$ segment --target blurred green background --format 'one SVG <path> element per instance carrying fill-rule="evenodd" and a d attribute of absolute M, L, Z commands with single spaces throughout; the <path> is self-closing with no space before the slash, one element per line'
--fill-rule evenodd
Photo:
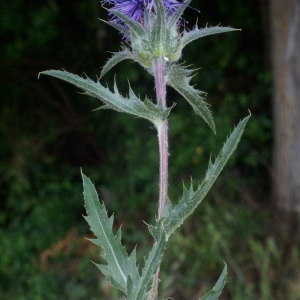
<path fill-rule="evenodd" d="M 116 228 L 122 224 L 127 251 L 138 245 L 140 264 L 152 243 L 144 222 L 151 222 L 157 209 L 158 179 L 158 161 L 156 134 L 149 122 L 111 111 L 91 111 L 100 105 L 100 101 L 81 95 L 70 85 L 45 77 L 37 78 L 40 71 L 51 69 L 63 69 L 95 79 L 100 73 L 101 67 L 110 55 L 109 51 L 119 51 L 121 36 L 99 19 L 107 19 L 106 12 L 96 0 L 61 1 L 51 0 L 42 1 L 2 0 L 0 26 L 1 41 L 0 56 L 1 95 L 0 112 L 0 298 L 21 300 L 80 299 L 121 299 L 90 261 L 99 261 L 99 250 L 86 239 L 92 236 L 82 216 L 84 212 L 80 172 L 80 168 L 92 179 L 109 211 L 115 212 Z M 299 248 L 295 241 L 283 238 L 278 242 L 272 229 L 272 204 L 270 197 L 272 138 L 271 101 L 272 97 L 269 46 L 268 10 L 264 1 L 205 0 L 192 3 L 201 13 L 189 8 L 186 12 L 187 27 L 192 27 L 198 18 L 199 27 L 219 24 L 241 28 L 243 31 L 208 37 L 197 41 L 184 50 L 184 60 L 199 70 L 192 82 L 208 93 L 207 101 L 212 105 L 218 135 L 213 135 L 208 127 L 174 91 L 168 90 L 169 105 L 177 103 L 170 118 L 170 198 L 176 202 L 182 193 L 182 180 L 188 183 L 191 175 L 195 183 L 202 179 L 210 155 L 215 156 L 236 123 L 248 114 L 248 108 L 253 115 L 238 149 L 204 202 L 169 243 L 162 269 L 161 296 L 182 299 L 198 299 L 214 282 L 223 268 L 223 260 L 229 264 L 229 280 L 221 299 L 300 299 Z M 152 78 L 133 62 L 123 62 L 101 80 L 111 86 L 115 75 L 120 90 L 125 94 L 128 89 L 128 79 L 133 89 L 141 95 L 154 95 Z"/>

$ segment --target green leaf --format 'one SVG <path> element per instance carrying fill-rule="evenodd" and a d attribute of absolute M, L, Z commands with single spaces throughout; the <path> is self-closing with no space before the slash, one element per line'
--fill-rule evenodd
<path fill-rule="evenodd" d="M 127 300 L 147 300 L 149 292 L 152 286 L 153 280 L 158 268 L 161 263 L 165 248 L 166 240 L 166 235 L 161 221 L 156 224 L 156 231 L 158 234 L 157 236 L 158 238 L 149 254 L 144 266 L 140 280 L 137 285 L 132 288 L 132 292 L 128 296 Z"/>
<path fill-rule="evenodd" d="M 215 26 L 213 27 L 208 27 L 200 29 L 197 27 L 190 31 L 186 31 L 184 32 L 181 40 L 181 45 L 183 49 L 186 45 L 195 40 L 206 36 L 216 34 L 229 32 L 239 30 L 234 28 L 226 27 Z"/>
<path fill-rule="evenodd" d="M 136 265 L 136 248 L 134 248 L 134 249 L 130 255 L 128 259 L 128 274 L 129 274 L 128 278 L 130 277 L 132 284 L 136 284 L 138 283 L 140 279 L 140 275 L 138 269 L 138 268 Z"/>
<path fill-rule="evenodd" d="M 83 182 L 85 206 L 87 214 L 85 218 L 89 224 L 92 231 L 93 231 L 97 238 L 97 239 L 90 240 L 103 249 L 103 258 L 107 261 L 107 265 L 96 264 L 96 265 L 111 283 L 114 286 L 126 294 L 127 294 L 127 283 L 129 276 L 135 286 L 140 281 L 140 277 L 136 263 L 136 255 L 134 250 L 129 257 L 126 251 L 120 242 L 121 234 L 120 229 L 115 236 L 112 231 L 113 220 L 113 216 L 108 217 L 105 206 L 99 202 L 98 196 L 95 188 L 89 178 L 82 174 Z"/>
<path fill-rule="evenodd" d="M 103 67 L 101 73 L 100 78 L 101 78 L 112 68 L 117 64 L 124 60 L 128 59 L 135 60 L 133 55 L 131 51 L 129 49 L 125 49 L 122 51 L 113 53 L 113 55 L 106 63 Z"/>
<path fill-rule="evenodd" d="M 221 294 L 226 283 L 227 273 L 227 266 L 225 263 L 225 266 L 218 280 L 211 291 L 208 292 L 199 299 L 201 300 L 218 300 L 218 299 Z"/>
<path fill-rule="evenodd" d="M 113 109 L 120 112 L 124 112 L 138 117 L 146 119 L 153 123 L 157 128 L 162 124 L 163 120 L 167 118 L 170 112 L 171 108 L 164 109 L 161 103 L 155 104 L 146 98 L 145 101 L 141 101 L 134 93 L 130 87 L 129 90 L 129 98 L 126 98 L 121 95 L 120 94 L 117 87 L 115 83 L 113 92 L 101 85 L 99 81 L 95 82 L 88 78 L 83 78 L 65 71 L 54 70 L 45 71 L 40 73 L 42 74 L 49 75 L 67 82 L 72 84 L 77 87 L 83 90 L 85 94 L 99 99 L 103 101 L 105 105 L 100 107 L 99 109 Z"/>
<path fill-rule="evenodd" d="M 242 135 L 247 122 L 251 116 L 248 116 L 242 120 L 234 130 L 224 145 L 214 163 L 210 161 L 206 175 L 204 179 L 198 187 L 195 192 L 191 184 L 189 191 L 184 186 L 183 190 L 183 194 L 179 202 L 176 206 L 168 208 L 168 212 L 163 220 L 164 227 L 166 231 L 167 238 L 178 228 L 179 228 L 184 221 L 196 208 L 201 202 L 206 195 L 217 178 L 225 165 L 229 158 L 235 150 L 239 142 Z"/>
<path fill-rule="evenodd" d="M 190 70 L 181 65 L 172 65 L 168 70 L 166 76 L 167 84 L 173 88 L 187 100 L 194 110 L 196 114 L 200 115 L 213 131 L 215 134 L 215 126 L 213 118 L 207 103 L 202 99 L 204 99 L 201 95 L 205 94 L 204 92 L 197 90 L 192 86 L 190 84 L 191 79 L 193 70 Z"/>

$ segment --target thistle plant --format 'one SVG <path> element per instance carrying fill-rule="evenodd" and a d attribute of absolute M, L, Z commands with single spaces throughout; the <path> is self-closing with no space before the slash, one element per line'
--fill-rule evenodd
<path fill-rule="evenodd" d="M 182 14 L 190 4 L 191 0 L 181 2 L 174 0 L 108 0 L 101 2 L 105 5 L 109 5 L 108 13 L 110 20 L 106 22 L 122 34 L 123 46 L 121 51 L 117 52 L 106 62 L 98 79 L 94 81 L 87 77 L 80 77 L 66 71 L 51 70 L 40 73 L 52 76 L 72 84 L 82 90 L 84 94 L 99 99 L 103 105 L 98 109 L 111 109 L 145 119 L 151 122 L 157 130 L 159 150 L 159 186 L 158 209 L 154 224 L 146 226 L 155 240 L 141 271 L 136 262 L 136 248 L 129 255 L 121 243 L 121 228 L 115 234 L 113 230 L 114 216 L 109 217 L 104 204 L 99 201 L 96 189 L 88 177 L 82 174 L 85 205 L 87 215 L 85 218 L 97 238 L 90 240 L 102 249 L 101 254 L 107 264 L 95 264 L 115 288 L 119 289 L 127 300 L 151 300 L 158 299 L 159 274 L 160 266 L 169 238 L 196 209 L 208 192 L 237 146 L 250 115 L 243 119 L 235 128 L 226 141 L 222 149 L 214 160 L 210 159 L 206 173 L 201 183 L 194 189 L 192 182 L 189 187 L 183 186 L 183 193 L 178 203 L 174 204 L 168 197 L 168 119 L 174 104 L 168 107 L 166 97 L 166 87 L 169 86 L 176 90 L 191 106 L 196 114 L 200 116 L 215 134 L 215 126 L 209 106 L 204 100 L 205 93 L 195 88 L 190 83 L 194 70 L 183 65 L 181 58 L 184 47 L 193 41 L 209 35 L 234 31 L 235 29 L 228 27 L 206 27 L 200 29 L 197 24 L 192 30 L 185 29 Z M 156 101 L 146 98 L 142 100 L 133 91 L 130 86 L 127 96 L 120 95 L 115 81 L 113 91 L 99 83 L 103 76 L 118 63 L 128 58 L 137 63 L 154 78 Z M 226 282 L 227 269 L 226 264 L 214 288 L 205 294 L 201 299 L 218 299 Z"/>

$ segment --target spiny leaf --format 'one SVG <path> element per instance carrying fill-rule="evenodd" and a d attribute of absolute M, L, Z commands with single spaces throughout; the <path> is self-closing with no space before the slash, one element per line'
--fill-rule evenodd
<path fill-rule="evenodd" d="M 201 300 L 218 300 L 221 294 L 226 283 L 227 273 L 227 267 L 226 263 L 223 270 L 218 280 L 211 291 L 208 292 L 199 299 Z"/>
<path fill-rule="evenodd" d="M 193 70 L 190 70 L 181 65 L 173 65 L 168 69 L 166 77 L 168 85 L 172 87 L 187 100 L 194 110 L 196 114 L 200 115 L 213 131 L 215 134 L 215 126 L 213 118 L 207 103 L 203 101 L 204 97 L 199 96 L 205 94 L 204 92 L 197 90 L 189 84 L 191 80 Z"/>
<path fill-rule="evenodd" d="M 210 35 L 216 34 L 229 32 L 239 30 L 234 28 L 226 27 L 215 26 L 213 27 L 207 27 L 200 29 L 196 26 L 193 30 L 184 32 L 183 35 L 181 42 L 182 48 L 183 48 L 188 44 L 193 41 L 199 38 L 201 38 Z"/>
<path fill-rule="evenodd" d="M 103 67 L 101 73 L 100 77 L 102 78 L 107 72 L 117 64 L 126 59 L 129 59 L 134 60 L 134 57 L 132 53 L 129 49 L 125 49 L 122 51 L 113 53 L 113 55 L 106 63 Z"/>
<path fill-rule="evenodd" d="M 95 264 L 103 273 L 112 284 L 126 294 L 127 292 L 127 279 L 129 275 L 136 285 L 140 278 L 136 264 L 135 249 L 129 257 L 120 241 L 121 235 L 120 228 L 116 235 L 113 234 L 112 229 L 112 225 L 113 218 L 108 217 L 105 206 L 99 202 L 98 196 L 95 188 L 89 178 L 82 174 L 83 182 L 85 205 L 87 215 L 85 218 L 97 238 L 94 242 L 103 248 L 104 253 L 102 255 L 107 262 L 107 265 Z"/>
<path fill-rule="evenodd" d="M 156 225 L 158 234 L 158 238 L 155 243 L 150 253 L 149 254 L 144 266 L 140 280 L 136 286 L 134 286 L 131 294 L 128 294 L 127 300 L 148 300 L 148 295 L 152 285 L 154 277 L 158 268 L 161 263 L 165 248 L 166 238 L 165 230 L 164 230 L 162 222 L 158 222 Z"/>
<path fill-rule="evenodd" d="M 223 33 L 232 31 L 239 30 L 234 28 L 228 27 L 223 27 L 219 26 L 207 27 L 199 29 L 197 26 L 192 30 L 190 31 L 185 31 L 183 34 L 181 41 L 182 48 L 183 48 L 188 44 L 193 41 L 206 36 L 219 33 Z"/>
<path fill-rule="evenodd" d="M 169 237 L 183 222 L 196 208 L 201 202 L 206 195 L 217 178 L 225 165 L 229 158 L 235 150 L 239 142 L 242 135 L 247 122 L 251 116 L 248 116 L 242 120 L 234 130 L 230 136 L 227 140 L 219 154 L 214 163 L 209 163 L 209 167 L 207 171 L 204 179 L 198 187 L 196 191 L 193 190 L 191 185 L 189 192 L 184 186 L 182 197 L 177 205 L 173 207 L 173 208 L 163 220 L 164 228 L 165 228 L 167 237 Z"/>
<path fill-rule="evenodd" d="M 49 75 L 60 79 L 72 84 L 80 89 L 84 90 L 84 94 L 97 98 L 103 101 L 105 105 L 99 108 L 106 109 L 107 108 L 116 110 L 116 111 L 128 113 L 138 117 L 146 119 L 153 123 L 157 127 L 167 118 L 170 112 L 171 108 L 164 109 L 161 103 L 155 104 L 146 98 L 145 101 L 141 101 L 133 92 L 130 87 L 129 89 L 130 97 L 128 98 L 123 97 L 119 92 L 115 82 L 114 88 L 114 92 L 112 92 L 107 88 L 101 85 L 99 81 L 95 82 L 88 78 L 83 78 L 65 71 L 55 70 L 50 70 L 48 71 L 41 72 L 41 74 Z"/>

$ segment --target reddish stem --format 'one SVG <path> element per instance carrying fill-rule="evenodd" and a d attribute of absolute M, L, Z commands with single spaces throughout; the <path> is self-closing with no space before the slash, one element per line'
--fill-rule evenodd
<path fill-rule="evenodd" d="M 168 178 L 168 123 L 167 118 L 158 129 L 159 152 L 160 158 L 160 168 L 159 191 L 158 216 L 158 220 L 162 218 L 167 202 Z M 155 83 L 157 103 L 161 102 L 163 107 L 166 108 L 166 93 L 165 70 L 165 61 L 161 58 L 154 61 L 153 64 Z"/>
<path fill-rule="evenodd" d="M 168 178 L 168 123 L 167 119 L 157 128 L 158 132 L 159 151 L 160 161 L 160 168 L 159 191 L 158 216 L 158 221 L 162 218 L 167 202 Z M 154 73 L 157 103 L 161 102 L 163 107 L 166 108 L 166 92 L 165 69 L 165 62 L 163 58 L 155 59 L 152 64 Z M 158 293 L 158 287 L 160 267 L 159 266 L 154 278 L 152 288 L 149 294 L 149 298 L 152 300 L 156 300 Z"/>

